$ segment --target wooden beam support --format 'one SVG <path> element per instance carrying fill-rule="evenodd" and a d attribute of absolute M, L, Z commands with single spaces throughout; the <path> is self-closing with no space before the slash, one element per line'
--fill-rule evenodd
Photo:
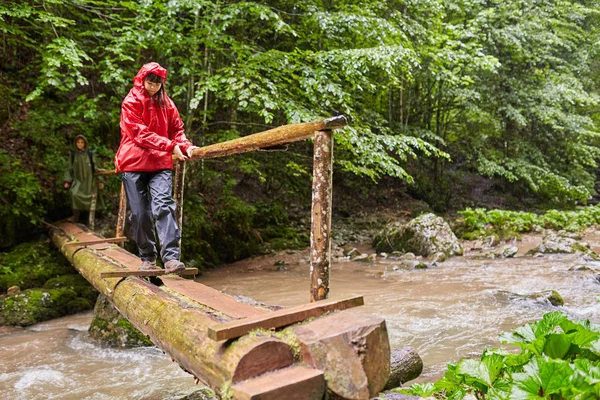
<path fill-rule="evenodd" d="M 183 236 L 183 210 L 184 188 L 186 169 L 186 165 L 185 161 L 175 160 L 175 167 L 174 192 L 174 197 L 176 204 L 176 216 L 178 227 L 180 231 L 182 238 Z M 181 237 L 179 243 L 180 253 L 181 257 Z"/>
<path fill-rule="evenodd" d="M 120 237 L 125 236 L 124 231 L 125 221 L 127 209 L 127 201 L 126 194 L 123 181 L 121 185 L 119 204 L 119 208 L 118 212 L 116 230 L 116 237 Z"/>
<path fill-rule="evenodd" d="M 331 248 L 331 228 L 333 172 L 333 136 L 331 131 L 315 131 L 314 148 L 312 198 L 311 227 L 310 244 L 311 242 L 310 261 L 310 302 L 329 298 L 330 282 Z"/>
<path fill-rule="evenodd" d="M 306 319 L 320 316 L 331 311 L 342 310 L 359 306 L 364 305 L 364 300 L 362 296 L 358 296 L 339 300 L 326 300 L 284 309 L 272 312 L 263 316 L 257 316 L 229 322 L 209 327 L 208 334 L 210 338 L 217 341 L 235 338 L 245 335 L 251 331 L 259 328 L 269 330 L 286 326 L 303 321 Z"/>
<path fill-rule="evenodd" d="M 324 371 L 327 382 L 327 386 L 332 398 L 353 399 L 372 399 L 384 388 L 390 372 L 390 349 L 388 336 L 385 320 L 381 317 L 359 313 L 347 310 L 322 317 L 306 323 L 295 326 L 289 328 L 295 335 L 300 347 L 300 351 L 303 362 L 316 369 Z"/>
<path fill-rule="evenodd" d="M 292 366 L 235 384 L 231 388 L 233 395 L 236 400 L 322 400 L 325 393 L 325 382 L 323 372 L 318 370 L 301 366 Z"/>
<path fill-rule="evenodd" d="M 253 151 L 262 148 L 275 146 L 306 139 L 314 135 L 315 131 L 336 129 L 341 128 L 347 124 L 346 118 L 342 115 L 315 122 L 284 125 L 273 129 L 232 140 L 199 148 L 193 150 L 192 159 L 202 159 L 219 157 Z"/>

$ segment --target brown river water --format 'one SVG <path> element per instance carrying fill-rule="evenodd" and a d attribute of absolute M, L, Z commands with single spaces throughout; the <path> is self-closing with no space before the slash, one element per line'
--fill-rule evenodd
<path fill-rule="evenodd" d="M 596 298 L 600 293 L 600 263 L 582 255 L 545 255 L 541 257 L 525 256 L 525 252 L 539 243 L 540 237 L 530 236 L 517 244 L 519 251 L 515 258 L 499 259 L 478 258 L 479 250 L 469 250 L 471 243 L 465 243 L 465 256 L 452 258 L 431 268 L 419 270 L 402 268 L 398 260 L 379 258 L 371 263 L 342 260 L 333 263 L 331 271 L 331 298 L 364 295 L 365 305 L 355 310 L 385 318 L 392 348 L 412 346 L 422 358 L 424 365 L 423 374 L 413 382 L 433 381 L 439 378 L 449 362 L 454 363 L 465 357 L 477 357 L 486 348 L 499 347 L 498 335 L 535 320 L 550 311 L 562 311 L 575 320 L 584 318 L 600 324 L 600 304 Z M 28 328 L 0 328 L 0 391 L 3 399 L 178 399 L 199 389 L 191 378 L 157 348 L 116 349 L 103 347 L 90 341 L 85 334 L 93 314 L 85 313 L 42 323 Z M 247 296 L 271 305 L 291 306 L 307 303 L 309 298 L 309 274 L 308 251 L 255 258 L 210 271 L 198 278 L 200 282 L 229 294 Z M 555 307 L 547 302 L 515 297 L 510 294 L 524 295 L 552 289 L 558 291 L 564 299 L 565 306 Z M 600 252 L 600 234 L 592 232 L 584 238 L 596 252 Z M 275 266 L 277 260 L 284 262 L 283 266 Z M 366 252 L 372 251 L 365 246 L 359 250 Z M 574 270 L 585 265 L 589 270 Z"/>

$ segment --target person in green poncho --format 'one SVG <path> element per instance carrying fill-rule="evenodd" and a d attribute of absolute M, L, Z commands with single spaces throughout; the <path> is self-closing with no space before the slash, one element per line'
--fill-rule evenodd
<path fill-rule="evenodd" d="M 94 174 L 97 163 L 94 153 L 88 149 L 88 143 L 86 138 L 82 135 L 78 135 L 74 141 L 76 149 L 71 152 L 69 166 L 65 172 L 64 177 L 64 188 L 70 189 L 73 216 L 69 219 L 73 222 L 78 222 L 82 211 L 90 211 L 94 201 L 101 205 L 101 198 L 98 194 L 98 189 L 104 189 L 103 183 L 97 180 Z"/>

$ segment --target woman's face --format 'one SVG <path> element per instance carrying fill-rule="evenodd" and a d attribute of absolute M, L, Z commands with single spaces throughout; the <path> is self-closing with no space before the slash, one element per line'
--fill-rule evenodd
<path fill-rule="evenodd" d="M 78 138 L 75 143 L 77 148 L 80 150 L 81 150 L 85 147 L 86 143 L 84 139 L 80 138 Z"/>
<path fill-rule="evenodd" d="M 162 83 L 156 83 L 145 80 L 144 82 L 144 86 L 148 93 L 151 97 L 155 95 L 160 89 L 162 85 Z"/>

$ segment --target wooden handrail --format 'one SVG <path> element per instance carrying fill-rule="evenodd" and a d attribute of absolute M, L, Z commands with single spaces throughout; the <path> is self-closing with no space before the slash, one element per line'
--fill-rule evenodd
<path fill-rule="evenodd" d="M 224 142 L 214 144 L 195 149 L 192 151 L 192 159 L 202 159 L 219 157 L 247 152 L 262 148 L 275 146 L 305 139 L 314 136 L 315 131 L 331 130 L 341 128 L 347 124 L 347 120 L 345 116 L 342 115 L 315 122 L 291 124 L 278 127 L 273 129 Z"/>

